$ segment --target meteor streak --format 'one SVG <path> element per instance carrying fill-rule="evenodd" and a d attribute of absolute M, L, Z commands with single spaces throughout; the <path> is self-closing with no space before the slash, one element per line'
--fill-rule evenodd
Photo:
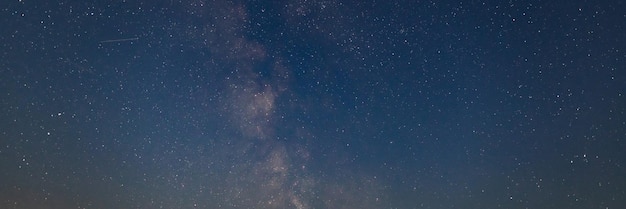
<path fill-rule="evenodd" d="M 135 38 L 131 38 L 117 39 L 105 40 L 98 42 L 101 43 L 108 43 L 117 42 L 132 41 L 140 39 L 137 37 L 133 37 Z"/>

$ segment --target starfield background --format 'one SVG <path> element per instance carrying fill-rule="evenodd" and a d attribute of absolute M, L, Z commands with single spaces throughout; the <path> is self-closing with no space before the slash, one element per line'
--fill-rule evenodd
<path fill-rule="evenodd" d="M 156 1 L 115 0 L 79 1 L 7 0 L 0 2 L 0 208 L 13 209 L 50 208 L 112 209 L 195 208 L 314 208 L 519 209 L 626 209 L 626 3 L 619 1 L 332 1 L 310 0 L 280 1 L 210 1 L 206 0 Z"/>

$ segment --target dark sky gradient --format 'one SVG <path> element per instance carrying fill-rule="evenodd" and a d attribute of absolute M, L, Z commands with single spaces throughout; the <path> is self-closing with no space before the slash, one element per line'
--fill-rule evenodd
<path fill-rule="evenodd" d="M 107 209 L 112 208 L 152 209 L 157 208 L 389 208 L 444 209 L 456 208 L 557 209 L 626 209 L 626 4 L 622 1 L 348 1 L 204 1 L 63 1 L 9 0 L 0 4 L 0 208 L 14 209 L 57 208 Z"/>

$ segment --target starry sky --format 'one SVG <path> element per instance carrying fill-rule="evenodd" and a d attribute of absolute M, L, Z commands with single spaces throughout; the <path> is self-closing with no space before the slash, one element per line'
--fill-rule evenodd
<path fill-rule="evenodd" d="M 626 207 L 626 23 L 626 4 L 622 1 L 381 1 L 297 0 L 293 1 L 125 0 L 66 1 L 8 0 L 0 4 L 0 208 L 15 209 L 52 208 L 106 209 L 111 208 L 147 209 L 160 208 L 309 208 L 405 208 L 428 209 L 472 208 L 541 209 L 614 209 Z"/>

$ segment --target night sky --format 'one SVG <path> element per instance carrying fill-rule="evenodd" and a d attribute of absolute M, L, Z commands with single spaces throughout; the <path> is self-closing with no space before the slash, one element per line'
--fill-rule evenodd
<path fill-rule="evenodd" d="M 99 209 L 284 208 L 309 209 L 325 208 L 506 209 L 626 209 L 626 4 L 622 1 L 323 1 L 319 0 L 273 1 L 213 1 L 203 0 L 155 1 L 79 1 L 7 0 L 0 2 L 0 209 L 70 208 Z"/>

